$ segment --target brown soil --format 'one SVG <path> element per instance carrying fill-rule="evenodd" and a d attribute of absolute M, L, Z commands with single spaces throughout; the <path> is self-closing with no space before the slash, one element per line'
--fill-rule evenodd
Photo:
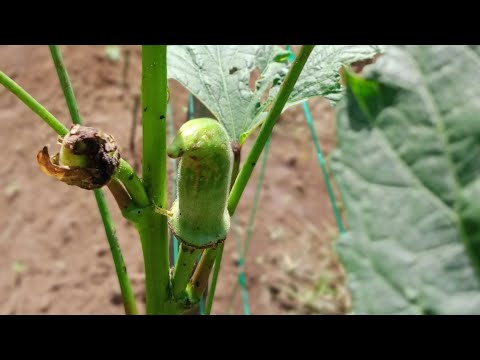
<path fill-rule="evenodd" d="M 3 126 L 0 138 L 2 147 L 0 177 L 0 314 L 123 314 L 123 309 L 115 272 L 94 196 L 81 189 L 65 185 L 43 174 L 36 163 L 36 152 L 49 143 L 52 153 L 56 147 L 56 136 L 34 113 L 4 88 L 0 86 L 0 122 Z M 252 314 L 318 313 L 327 314 L 345 312 L 349 304 L 342 271 L 332 251 L 332 243 L 338 233 L 321 171 L 301 107 L 295 107 L 284 114 L 274 131 L 271 152 L 246 268 Z M 128 88 L 124 88 L 122 78 L 124 62 L 108 60 L 103 46 L 63 46 L 65 61 L 74 85 L 81 113 L 87 124 L 113 134 L 122 147 L 122 155 L 132 164 L 141 154 L 141 127 L 137 126 L 135 155 L 129 149 L 134 98 L 140 94 L 141 71 L 141 54 L 139 46 L 123 47 L 131 52 L 131 62 L 128 73 Z M 47 46 L 0 46 L 0 69 L 15 80 L 64 123 L 68 123 L 69 115 Z M 110 193 L 108 198 L 127 265 L 142 312 L 145 299 L 142 253 L 138 236 L 132 225 L 122 218 Z M 232 291 L 238 275 L 238 261 L 235 232 L 227 240 L 213 313 L 228 314 Z M 328 153 L 334 147 L 334 113 L 328 102 L 318 100 L 310 102 L 323 148 Z M 260 165 L 253 177 L 237 210 L 240 232 L 244 238 Z M 179 84 L 171 83 L 171 100 L 177 129 L 185 119 L 188 94 Z M 240 292 L 236 294 L 232 314 L 243 314 Z M 245 155 L 251 145 L 250 140 L 243 151 Z"/>

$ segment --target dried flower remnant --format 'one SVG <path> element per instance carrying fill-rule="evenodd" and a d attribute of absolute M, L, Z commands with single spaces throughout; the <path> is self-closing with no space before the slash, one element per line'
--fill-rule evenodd
<path fill-rule="evenodd" d="M 43 172 L 69 185 L 74 185 L 89 190 L 100 188 L 109 183 L 112 177 L 116 172 L 120 163 L 120 155 L 117 144 L 112 136 L 94 128 L 77 125 L 73 125 L 70 130 L 69 134 L 59 141 L 61 148 L 60 152 L 51 157 L 46 146 L 37 155 L 37 160 Z"/>

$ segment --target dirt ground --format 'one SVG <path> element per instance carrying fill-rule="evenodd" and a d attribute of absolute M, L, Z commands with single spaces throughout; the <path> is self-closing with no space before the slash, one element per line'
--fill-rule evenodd
<path fill-rule="evenodd" d="M 1 161 L 0 176 L 0 314 L 123 314 L 119 289 L 108 245 L 93 194 L 61 183 L 43 174 L 36 163 L 36 152 L 49 143 L 52 153 L 57 149 L 55 133 L 4 87 L 0 87 Z M 301 105 L 285 112 L 273 133 L 271 152 L 246 268 L 251 310 L 252 314 L 332 314 L 345 313 L 349 305 L 349 297 L 344 285 L 344 276 L 332 249 L 332 244 L 338 233 L 321 171 Z M 135 96 L 140 94 L 141 70 L 141 51 L 139 46 L 123 47 L 131 53 L 125 88 L 124 80 L 124 58 L 114 62 L 105 55 L 105 46 L 63 46 L 65 61 L 74 85 L 81 113 L 86 123 L 112 134 L 122 146 L 122 156 L 132 163 L 141 155 L 141 128 L 138 124 L 135 138 L 136 150 L 134 155 L 129 147 Z M 0 46 L 0 69 L 15 80 L 64 123 L 70 122 L 68 112 L 47 46 Z M 117 228 L 117 232 L 141 311 L 145 308 L 144 277 L 140 241 L 134 227 L 123 219 L 111 195 L 106 193 Z M 232 302 L 232 293 L 238 274 L 238 260 L 235 231 L 227 240 L 213 311 L 217 314 L 243 314 L 240 292 Z M 316 100 L 310 102 L 323 149 L 328 154 L 334 145 L 334 111 L 326 101 Z M 256 168 L 254 176 L 246 190 L 237 212 L 240 234 L 244 239 L 260 166 Z M 178 83 L 171 83 L 171 100 L 176 129 L 185 121 L 188 94 Z M 244 155 L 251 144 L 250 140 L 245 147 Z"/>

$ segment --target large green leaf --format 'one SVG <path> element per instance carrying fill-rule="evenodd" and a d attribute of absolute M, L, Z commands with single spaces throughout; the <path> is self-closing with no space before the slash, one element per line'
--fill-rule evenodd
<path fill-rule="evenodd" d="M 182 46 L 168 46 L 168 75 L 181 83 L 209 109 L 225 127 L 232 140 L 240 140 L 243 134 L 247 134 L 258 125 L 258 117 L 264 108 L 262 104 L 262 99 L 269 85 L 273 83 L 278 84 L 286 74 L 288 69 L 287 60 L 289 54 L 279 47 L 272 45 L 182 45 Z M 257 68 L 263 78 L 256 83 L 256 90 L 252 91 L 249 86 L 251 73 Z"/>
<path fill-rule="evenodd" d="M 478 49 L 470 46 L 438 46 L 397 46 L 387 48 L 387 54 L 367 69 L 363 78 L 353 75 L 348 76 L 348 94 L 338 107 L 337 129 L 339 145 L 332 158 L 332 168 L 345 205 L 350 231 L 339 240 L 338 251 L 348 273 L 348 281 L 353 297 L 353 313 L 374 314 L 480 314 L 480 59 Z"/>
<path fill-rule="evenodd" d="M 181 83 L 209 109 L 225 127 L 231 138 L 242 143 L 264 120 L 268 110 L 289 68 L 287 52 L 277 45 L 184 45 L 180 46 L 169 46 L 168 75 Z M 380 50 L 377 46 L 361 45 L 317 45 L 310 57 L 284 110 L 313 96 L 326 96 L 334 100 L 338 99 L 342 92 L 339 71 L 342 64 L 370 58 Z M 257 68 L 261 76 L 256 83 L 254 91 L 249 87 L 251 74 Z"/>

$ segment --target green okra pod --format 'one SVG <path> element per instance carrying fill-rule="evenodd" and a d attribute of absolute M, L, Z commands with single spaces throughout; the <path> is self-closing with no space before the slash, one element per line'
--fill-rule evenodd
<path fill-rule="evenodd" d="M 167 155 L 173 158 L 181 158 L 178 173 L 178 197 L 172 207 L 173 217 L 170 218 L 169 225 L 179 240 L 193 248 L 206 248 L 213 247 L 226 238 L 230 225 L 230 217 L 227 210 L 227 204 L 233 160 L 233 153 L 228 135 L 224 128 L 218 121 L 206 117 L 187 121 L 179 130 L 172 142 L 167 148 Z"/>

